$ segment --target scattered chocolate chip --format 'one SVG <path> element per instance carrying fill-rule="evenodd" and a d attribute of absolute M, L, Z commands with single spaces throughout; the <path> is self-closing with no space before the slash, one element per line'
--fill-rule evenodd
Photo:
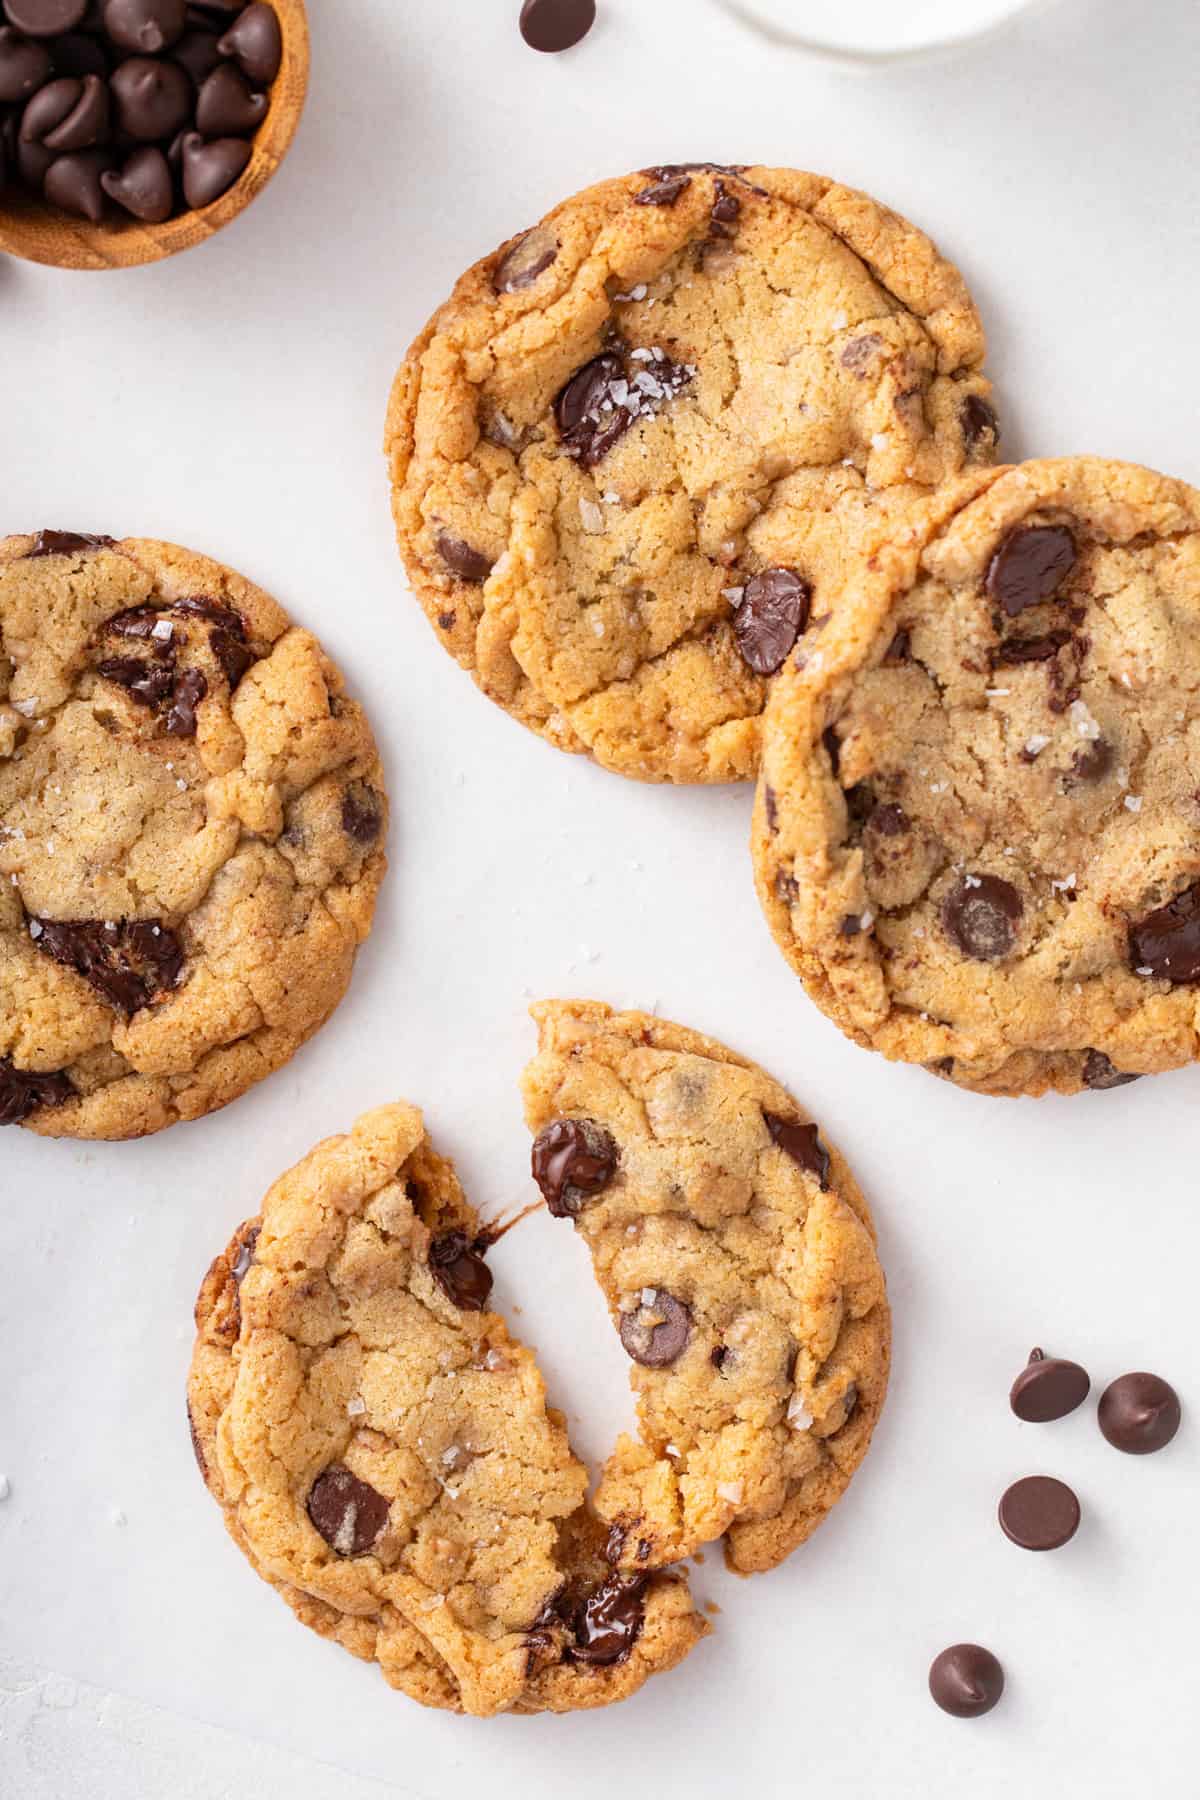
<path fill-rule="evenodd" d="M 543 1127 L 534 1140 L 531 1155 L 532 1174 L 553 1216 L 575 1218 L 583 1208 L 586 1199 L 602 1191 L 611 1180 L 619 1161 L 617 1146 L 608 1131 L 588 1120 L 562 1119 Z"/>
<path fill-rule="evenodd" d="M 883 346 L 883 339 L 877 333 L 867 333 L 850 341 L 843 349 L 840 359 L 841 365 L 852 372 L 860 379 L 864 379 L 870 364 L 875 354 Z"/>
<path fill-rule="evenodd" d="M 235 60 L 243 75 L 258 87 L 267 86 L 275 80 L 281 66 L 283 49 L 282 35 L 278 18 L 273 8 L 261 0 L 255 0 L 239 14 L 232 26 L 221 38 L 218 47 L 221 55 Z"/>
<path fill-rule="evenodd" d="M 193 90 L 189 77 L 177 63 L 144 56 L 132 56 L 117 68 L 111 79 L 111 89 L 117 110 L 117 120 L 121 130 L 137 142 L 151 142 L 173 137 L 188 121 L 193 105 Z"/>
<path fill-rule="evenodd" d="M 183 138 L 181 144 L 184 195 L 190 208 L 201 209 L 213 203 L 231 188 L 247 167 L 252 153 L 250 144 L 242 139 L 226 137 L 206 142 L 199 133 L 189 132 Z"/>
<path fill-rule="evenodd" d="M 1082 1079 L 1085 1086 L 1093 1090 L 1108 1090 L 1130 1084 L 1140 1078 L 1137 1074 L 1124 1072 L 1117 1069 L 1105 1053 L 1092 1049 L 1087 1052 L 1082 1069 Z"/>
<path fill-rule="evenodd" d="M 57 154 L 86 149 L 103 142 L 108 136 L 110 120 L 109 89 L 97 75 L 81 78 L 64 77 L 50 81 L 35 94 L 26 107 L 21 119 L 20 136 L 24 143 L 38 143 Z"/>
<path fill-rule="evenodd" d="M 380 835 L 383 821 L 382 806 L 378 794 L 365 783 L 356 783 L 347 788 L 343 796 L 341 818 L 344 832 L 363 847 L 374 843 Z"/>
<path fill-rule="evenodd" d="M 497 292 L 504 294 L 522 290 L 531 286 L 557 259 L 560 247 L 557 239 L 545 226 L 537 226 L 524 234 L 507 252 L 497 266 L 493 280 Z"/>
<path fill-rule="evenodd" d="M 51 76 L 53 66 L 50 55 L 45 46 L 26 37 L 8 25 L 0 25 L 0 104 L 20 104 L 36 93 Z"/>
<path fill-rule="evenodd" d="M 607 1666 L 624 1660 L 632 1651 L 644 1624 L 644 1597 L 649 1578 L 645 1575 L 614 1575 L 577 1606 L 571 1619 L 575 1640 L 567 1653 L 571 1661 L 594 1666 Z"/>
<path fill-rule="evenodd" d="M 21 1123 L 39 1108 L 60 1106 L 75 1096 L 75 1090 L 65 1072 L 42 1073 L 18 1069 L 9 1058 L 3 1056 L 0 1060 L 0 1126 Z"/>
<path fill-rule="evenodd" d="M 105 197 L 101 184 L 101 175 L 113 166 L 112 152 L 102 149 L 92 149 L 58 156 L 46 170 L 43 185 L 45 199 L 63 211 L 97 224 L 104 218 Z"/>
<path fill-rule="evenodd" d="M 197 729 L 196 707 L 208 692 L 207 679 L 199 669 L 189 669 L 179 675 L 174 684 L 170 706 L 166 714 L 165 729 L 169 735 L 182 738 L 194 737 Z"/>
<path fill-rule="evenodd" d="M 947 1648 L 935 1658 L 929 1673 L 929 1690 L 934 1701 L 945 1712 L 958 1718 L 976 1718 L 990 1712 L 1002 1697 L 1005 1680 L 1001 1664 L 991 1652 L 976 1644 L 962 1643 Z"/>
<path fill-rule="evenodd" d="M 1010 1406 L 1017 1417 L 1027 1422 L 1050 1422 L 1066 1416 L 1084 1402 L 1090 1389 L 1090 1380 L 1085 1370 L 1075 1362 L 1047 1357 L 1040 1348 L 1030 1352 L 1029 1364 L 1016 1378 L 1010 1392 Z"/>
<path fill-rule="evenodd" d="M 908 815 L 900 805 L 893 803 L 883 803 L 873 807 L 866 822 L 867 829 L 879 837 L 892 838 L 905 835 L 911 830 L 911 821 Z"/>
<path fill-rule="evenodd" d="M 179 984 L 184 964 L 184 951 L 174 931 L 153 921 L 97 922 L 30 920 L 29 935 L 41 952 L 85 978 L 108 1003 L 130 1016 Z"/>
<path fill-rule="evenodd" d="M 947 895 L 942 906 L 942 923 L 947 936 L 963 955 L 979 961 L 998 961 L 1011 954 L 1024 909 L 1022 899 L 1016 888 L 1002 878 L 986 875 L 965 875 Z"/>
<path fill-rule="evenodd" d="M 576 371 L 557 396 L 553 408 L 565 451 L 587 468 L 593 468 L 637 420 L 651 417 L 668 401 L 684 390 L 696 372 L 690 365 L 675 362 L 660 348 L 634 349 L 622 344 L 609 348 Z"/>
<path fill-rule="evenodd" d="M 1109 774 L 1115 762 L 1115 753 L 1112 744 L 1102 737 L 1093 740 L 1083 749 L 1076 751 L 1072 758 L 1072 773 L 1076 780 L 1089 784 L 1097 783 Z"/>
<path fill-rule="evenodd" d="M 1171 901 L 1129 927 L 1129 952 L 1131 964 L 1138 973 L 1182 985 L 1200 980 L 1200 882 L 1185 889 Z"/>
<path fill-rule="evenodd" d="M 88 7 L 88 0 L 4 0 L 4 11 L 13 27 L 31 37 L 46 38 L 74 29 L 83 19 Z"/>
<path fill-rule="evenodd" d="M 595 23 L 596 13 L 595 0 L 524 0 L 520 15 L 520 31 L 526 43 L 535 50 L 546 53 L 557 53 L 572 48 L 584 38 Z"/>
<path fill-rule="evenodd" d="M 473 1240 L 461 1231 L 443 1232 L 432 1240 L 428 1254 L 428 1262 L 431 1274 L 450 1300 L 462 1310 L 477 1312 L 485 1309 L 493 1284 L 493 1277 L 478 1247 L 479 1240 Z"/>
<path fill-rule="evenodd" d="M 664 1289 L 658 1287 L 650 1298 L 644 1297 L 637 1307 L 620 1315 L 619 1333 L 623 1345 L 630 1357 L 642 1366 L 655 1368 L 671 1366 L 685 1350 L 691 1331 L 691 1313 L 689 1308 Z"/>
<path fill-rule="evenodd" d="M 1127 1454 L 1142 1455 L 1158 1452 L 1173 1440 L 1181 1424 L 1181 1405 L 1175 1390 L 1162 1378 L 1148 1372 L 1134 1372 L 1121 1376 L 1106 1388 L 1099 1401 L 1098 1420 L 1101 1431 L 1112 1446 Z"/>
<path fill-rule="evenodd" d="M 773 674 L 780 668 L 808 623 L 812 592 L 811 584 L 793 570 L 776 566 L 756 574 L 747 582 L 733 620 L 734 636 L 743 659 L 754 672 L 764 677 Z"/>
<path fill-rule="evenodd" d="M 113 42 L 126 51 L 146 56 L 156 55 L 174 45 L 184 34 L 186 15 L 186 0 L 104 0 L 102 15 L 104 28 Z"/>
<path fill-rule="evenodd" d="M 113 546 L 116 540 L 108 536 L 43 529 L 37 533 L 29 557 L 34 558 L 94 551 Z"/>
<path fill-rule="evenodd" d="M 488 577 L 493 566 L 491 559 L 462 539 L 443 531 L 436 538 L 436 547 L 439 555 L 447 567 L 459 578 L 473 584 L 483 583 Z"/>
<path fill-rule="evenodd" d="M 1064 647 L 1072 642 L 1072 634 L 1069 630 L 1061 629 L 1036 637 L 1008 639 L 1002 642 L 992 651 L 992 667 L 1013 666 L 1033 662 L 1050 660 Z"/>
<path fill-rule="evenodd" d="M 101 173 L 101 185 L 107 196 L 133 216 L 145 223 L 163 223 L 170 217 L 174 207 L 174 185 L 169 165 L 163 152 L 155 146 L 147 145 L 135 151 L 121 168 Z"/>
<path fill-rule="evenodd" d="M 987 592 L 1010 618 L 1032 606 L 1051 600 L 1058 592 L 1073 570 L 1077 559 L 1077 546 L 1072 532 L 1066 526 L 1020 526 L 1009 532 L 993 555 L 986 576 Z"/>
<path fill-rule="evenodd" d="M 763 1117 L 773 1141 L 804 1170 L 816 1177 L 822 1191 L 828 1191 L 831 1160 L 828 1152 L 820 1140 L 817 1126 L 813 1123 L 801 1124 L 764 1111 Z"/>
<path fill-rule="evenodd" d="M 361 1556 L 371 1550 L 387 1526 L 390 1504 L 379 1492 L 341 1465 L 333 1465 L 318 1476 L 309 1493 L 307 1511 L 312 1524 L 329 1546 L 341 1557 Z"/>
<path fill-rule="evenodd" d="M 672 208 L 682 195 L 691 185 L 691 177 L 685 174 L 678 173 L 656 182 L 634 195 L 634 204 L 658 208 Z"/>
<path fill-rule="evenodd" d="M 1015 1544 L 1030 1551 L 1046 1551 L 1061 1547 L 1074 1536 L 1080 1522 L 1080 1506 L 1075 1494 L 1065 1483 L 1051 1477 L 1031 1476 L 1018 1481 L 1007 1489 L 999 1503 L 998 1516 L 1002 1531 Z"/>
<path fill-rule="evenodd" d="M 992 404 L 981 396 L 973 394 L 966 398 L 960 410 L 960 420 L 965 446 L 970 457 L 982 450 L 993 450 L 998 446 L 1000 439 L 998 416 Z"/>

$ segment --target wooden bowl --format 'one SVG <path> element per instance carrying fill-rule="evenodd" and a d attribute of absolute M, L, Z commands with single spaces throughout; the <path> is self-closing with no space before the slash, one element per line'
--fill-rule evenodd
<path fill-rule="evenodd" d="M 116 211 L 101 225 L 71 217 L 22 192 L 6 193 L 0 203 L 0 250 L 33 262 L 69 269 L 108 270 L 149 264 L 206 241 L 245 209 L 271 179 L 290 146 L 302 112 L 308 84 L 310 52 L 305 0 L 271 0 L 280 21 L 283 49 L 281 68 L 271 89 L 268 112 L 252 142 L 252 157 L 244 172 L 227 192 L 205 208 L 186 211 L 161 224 L 147 224 Z"/>

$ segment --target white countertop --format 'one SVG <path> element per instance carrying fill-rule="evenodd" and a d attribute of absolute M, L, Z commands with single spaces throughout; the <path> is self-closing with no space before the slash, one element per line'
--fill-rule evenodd
<path fill-rule="evenodd" d="M 385 748 L 395 806 L 393 871 L 349 1000 L 295 1063 L 221 1115 L 141 1144 L 87 1147 L 4 1133 L 0 1301 L 0 1620 L 0 1793 L 15 1800 L 357 1800 L 372 1793 L 602 1800 L 632 1790 L 709 1797 L 1181 1796 L 1194 1790 L 1197 1425 L 1155 1459 L 1119 1457 L 1084 1410 L 1053 1428 L 1018 1425 L 1006 1389 L 1034 1342 L 1085 1362 L 1098 1386 L 1128 1368 L 1156 1368 L 1200 1407 L 1193 1071 L 1067 1102 L 989 1103 L 857 1051 L 810 1006 L 768 939 L 746 866 L 750 792 L 641 789 L 551 752 L 488 705 L 436 646 L 396 563 L 379 445 L 388 381 L 406 345 L 464 265 L 579 185 L 633 166 L 693 158 L 794 163 L 867 187 L 927 227 L 962 265 L 987 318 L 1008 450 L 1121 454 L 1200 482 L 1194 342 L 1200 240 L 1196 105 L 1200 10 L 1192 0 L 1054 0 L 984 46 L 944 61 L 852 77 L 767 46 L 705 0 L 602 0 L 602 25 L 568 58 L 536 57 L 516 35 L 517 0 L 364 0 L 345 8 L 317 2 L 310 104 L 292 156 L 253 210 L 210 245 L 150 271 L 73 277 L 0 259 L 3 530 L 47 526 L 160 535 L 205 550 L 256 577 L 322 637 L 369 708 Z M 741 1584 L 707 1558 L 694 1587 L 722 1606 L 711 1641 L 623 1708 L 579 1718 L 477 1722 L 421 1712 L 370 1669 L 304 1631 L 233 1550 L 193 1466 L 182 1401 L 194 1292 L 207 1262 L 278 1172 L 365 1107 L 402 1094 L 418 1101 L 485 1214 L 529 1193 L 516 1077 L 533 1043 L 527 1000 L 556 991 L 645 1005 L 730 1041 L 793 1087 L 851 1159 L 876 1209 L 897 1318 L 894 1388 L 871 1455 L 837 1514 L 780 1572 Z M 586 1453 L 599 1456 L 631 1414 L 623 1368 L 579 1245 L 540 1216 L 497 1249 L 497 1298 L 531 1341 Z M 993 1521 L 998 1492 L 1031 1471 L 1062 1475 L 1081 1493 L 1086 1522 L 1070 1547 L 1038 1558 L 1010 1546 Z M 930 1656 L 964 1636 L 994 1647 L 1010 1676 L 1004 1705 L 977 1724 L 943 1717 L 924 1691 Z"/>

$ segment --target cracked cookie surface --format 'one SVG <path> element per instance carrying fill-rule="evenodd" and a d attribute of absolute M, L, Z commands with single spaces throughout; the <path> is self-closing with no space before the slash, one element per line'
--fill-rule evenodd
<path fill-rule="evenodd" d="M 778 942 L 819 1005 L 857 1041 L 985 1092 L 1011 1095 L 1110 1087 L 1196 1059 L 1200 1039 L 1200 492 L 1137 466 L 1084 458 L 1037 462 L 962 478 L 845 573 L 856 606 L 838 611 L 816 655 L 794 656 L 777 681 L 768 714 L 753 840 L 759 894 Z"/>
<path fill-rule="evenodd" d="M 385 870 L 386 803 L 379 760 L 367 721 L 318 643 L 259 588 L 208 558 L 159 542 L 46 532 L 0 541 L 0 1123 L 20 1123 L 47 1136 L 136 1137 L 222 1106 L 289 1059 L 341 1000 Z"/>
<path fill-rule="evenodd" d="M 189 1414 L 198 1463 L 236 1543 L 306 1625 L 380 1667 L 388 1682 L 426 1705 L 468 1713 L 566 1711 L 617 1702 L 681 1659 L 707 1631 L 680 1576 L 616 1570 L 605 1556 L 605 1529 L 586 1507 L 587 1473 L 570 1449 L 562 1416 L 549 1406 L 535 1360 L 486 1306 L 492 1282 L 483 1257 L 489 1242 L 450 1165 L 430 1148 L 418 1110 L 400 1103 L 365 1114 L 347 1135 L 324 1141 L 269 1189 L 260 1216 L 244 1225 L 209 1270 L 196 1306 L 197 1337 L 189 1382 Z"/>
<path fill-rule="evenodd" d="M 631 1368 L 642 1442 L 621 1438 L 600 1479 L 596 1507 L 613 1528 L 612 1548 L 620 1568 L 639 1569 L 674 1560 L 723 1535 L 728 1566 L 743 1575 L 774 1567 L 810 1535 L 841 1496 L 867 1450 L 886 1392 L 891 1321 L 869 1211 L 843 1159 L 779 1083 L 711 1038 L 641 1013 L 616 1013 L 600 1003 L 553 1001 L 535 1005 L 540 1047 L 523 1080 L 527 1122 L 535 1134 L 532 1169 L 552 1213 L 573 1222 L 588 1248 Z"/>
<path fill-rule="evenodd" d="M 551 742 L 637 779 L 697 782 L 749 779 L 756 770 L 767 680 L 801 632 L 823 619 L 848 537 L 996 450 L 981 324 L 960 275 L 916 228 L 866 196 L 820 177 L 788 170 L 691 165 L 643 172 L 588 188 L 467 272 L 411 350 L 394 386 L 386 436 L 399 543 L 412 584 L 439 638 L 490 697 Z"/>

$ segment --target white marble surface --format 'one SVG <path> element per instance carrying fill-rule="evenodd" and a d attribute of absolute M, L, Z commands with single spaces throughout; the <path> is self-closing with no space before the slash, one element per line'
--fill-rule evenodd
<path fill-rule="evenodd" d="M 396 802 L 394 870 L 350 999 L 292 1066 L 222 1115 L 139 1145 L 81 1147 L 4 1134 L 0 1239 L 0 1613 L 7 1664 L 0 1688 L 0 1792 L 17 1800 L 259 1800 L 391 1793 L 607 1800 L 632 1785 L 679 1793 L 999 1800 L 1008 1794 L 1179 1797 L 1195 1790 L 1196 1429 L 1155 1460 L 1119 1458 L 1084 1412 L 1052 1429 L 1018 1426 L 1004 1397 L 1032 1342 L 1079 1357 L 1098 1380 L 1150 1365 L 1198 1397 L 1194 1072 L 1070 1102 L 987 1103 L 856 1051 L 809 1006 L 767 939 L 746 869 L 747 793 L 642 790 L 555 755 L 489 707 L 441 653 L 404 589 L 392 547 L 379 445 L 387 383 L 405 345 L 464 264 L 569 190 L 621 168 L 692 157 L 793 162 L 869 187 L 929 227 L 964 266 L 988 319 L 1010 451 L 1117 453 L 1200 481 L 1193 337 L 1200 240 L 1195 101 L 1200 15 L 1194 0 L 1054 0 L 973 53 L 855 79 L 770 48 L 704 0 L 602 0 L 603 24 L 570 58 L 538 59 L 516 37 L 517 0 L 361 0 L 351 9 L 316 3 L 311 102 L 291 159 L 253 211 L 210 246 L 149 272 L 80 278 L 0 261 L 3 528 L 66 527 L 161 534 L 210 551 L 264 582 L 329 644 L 378 722 Z M 791 1083 L 852 1157 L 878 1212 L 898 1326 L 894 1391 L 870 1460 L 835 1518 L 778 1574 L 737 1584 L 708 1559 L 695 1585 L 722 1606 L 714 1636 L 685 1667 L 618 1711 L 566 1720 L 470 1722 L 420 1713 L 367 1668 L 301 1630 L 229 1545 L 193 1467 L 182 1407 L 191 1302 L 205 1264 L 278 1171 L 361 1108 L 402 1092 L 420 1101 L 485 1212 L 527 1195 L 526 1147 L 514 1082 L 532 1041 L 523 1006 L 555 990 L 647 1004 L 726 1038 Z M 497 1251 L 498 1287 L 593 1456 L 629 1416 L 623 1369 L 577 1245 L 541 1217 Z M 993 1521 L 1006 1482 L 1040 1470 L 1078 1486 L 1086 1523 L 1068 1550 L 1039 1559 L 1009 1546 Z M 992 1644 L 1010 1670 L 1005 1705 L 977 1725 L 945 1719 L 923 1691 L 931 1654 L 961 1636 Z"/>

